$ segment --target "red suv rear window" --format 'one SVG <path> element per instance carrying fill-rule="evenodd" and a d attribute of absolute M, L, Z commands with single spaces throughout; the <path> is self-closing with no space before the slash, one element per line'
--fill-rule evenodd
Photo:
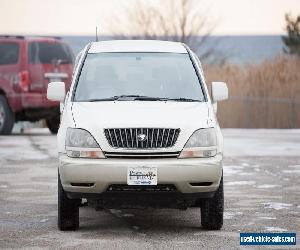
<path fill-rule="evenodd" d="M 33 42 L 29 44 L 29 63 L 36 64 L 36 63 L 45 64 L 51 64 L 56 63 L 59 59 L 61 64 L 65 64 L 63 63 L 69 64 L 73 63 L 73 55 L 68 46 L 62 43 L 58 43 L 38 42 Z"/>
<path fill-rule="evenodd" d="M 4 65 L 15 64 L 18 62 L 19 54 L 19 44 L 17 43 L 10 43 L 6 42 L 4 43 L 0 43 L 0 65 Z"/>

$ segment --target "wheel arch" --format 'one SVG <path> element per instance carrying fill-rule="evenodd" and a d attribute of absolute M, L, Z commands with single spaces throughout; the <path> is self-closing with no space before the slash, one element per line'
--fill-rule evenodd
<path fill-rule="evenodd" d="M 3 95 L 6 99 L 6 94 L 4 90 L 0 87 L 0 95 Z"/>

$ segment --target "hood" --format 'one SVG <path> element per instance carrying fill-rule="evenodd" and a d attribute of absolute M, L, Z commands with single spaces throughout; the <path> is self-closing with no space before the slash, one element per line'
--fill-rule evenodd
<path fill-rule="evenodd" d="M 181 131 L 180 135 L 184 144 L 192 133 L 199 128 L 203 128 L 212 127 L 214 120 L 211 109 L 206 102 L 177 102 L 169 101 L 165 102 L 157 101 L 124 101 L 108 102 L 74 102 L 72 105 L 72 113 L 77 128 L 82 128 L 88 130 L 95 138 L 103 149 L 109 145 L 105 143 L 101 143 L 104 135 L 103 130 L 105 128 L 179 128 Z"/>

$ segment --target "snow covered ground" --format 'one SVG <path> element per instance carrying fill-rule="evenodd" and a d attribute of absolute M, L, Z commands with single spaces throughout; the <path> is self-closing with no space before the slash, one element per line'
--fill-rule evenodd
<path fill-rule="evenodd" d="M 224 154 L 231 157 L 236 156 L 300 156 L 300 129 L 224 129 L 222 130 L 224 137 Z"/>

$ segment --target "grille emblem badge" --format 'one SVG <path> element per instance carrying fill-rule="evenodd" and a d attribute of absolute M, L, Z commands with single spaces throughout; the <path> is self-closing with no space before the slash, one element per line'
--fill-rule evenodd
<path fill-rule="evenodd" d="M 147 140 L 147 138 L 146 134 L 138 134 L 137 137 L 138 141 L 142 142 L 146 140 Z"/>

